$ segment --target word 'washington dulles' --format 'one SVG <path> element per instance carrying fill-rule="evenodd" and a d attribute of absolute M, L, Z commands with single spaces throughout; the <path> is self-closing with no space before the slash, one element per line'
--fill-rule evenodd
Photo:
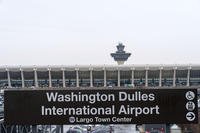
<path fill-rule="evenodd" d="M 120 92 L 119 91 L 118 98 L 117 100 L 114 94 L 102 94 L 98 92 L 94 94 L 83 94 L 80 92 L 76 93 L 72 92 L 68 94 L 64 94 L 56 92 L 46 92 L 46 94 L 48 102 L 88 102 L 92 104 L 96 103 L 94 102 L 117 101 L 154 101 L 155 99 L 155 95 L 152 93 L 148 94 L 144 93 L 143 95 L 140 91 L 137 91 L 132 93 L 122 92 L 124 91 Z"/>

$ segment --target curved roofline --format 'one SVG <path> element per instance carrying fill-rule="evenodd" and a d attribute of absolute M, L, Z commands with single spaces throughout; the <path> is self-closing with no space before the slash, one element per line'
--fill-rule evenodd
<path fill-rule="evenodd" d="M 118 67 L 123 66 L 121 67 L 125 66 L 126 67 L 135 66 L 139 67 L 140 66 L 144 67 L 145 66 L 178 66 L 176 67 L 181 66 L 200 66 L 200 64 L 193 64 L 189 63 L 191 64 L 126 64 L 122 65 L 112 64 L 92 64 L 86 65 L 88 64 L 84 65 L 82 64 L 78 65 L 80 64 L 70 65 L 0 65 L 0 68 L 4 68 L 8 67 L 6 68 L 15 67 L 32 67 L 30 68 L 37 67 L 78 67 L 76 66 L 81 67 L 88 67 L 95 66 L 102 67 L 107 66 Z"/>
<path fill-rule="evenodd" d="M 30 71 L 35 70 L 33 69 L 40 71 L 40 70 L 42 71 L 53 70 L 51 71 L 70 70 L 81 70 L 85 71 L 90 70 L 127 70 L 158 70 L 162 69 L 166 70 L 179 69 L 177 70 L 188 69 L 196 69 L 200 70 L 200 64 L 144 64 L 137 64 L 119 65 L 114 65 L 105 64 L 101 65 L 34 65 L 30 66 L 26 65 L 24 66 L 20 65 L 6 66 L 0 66 L 0 70 L 3 71 L 11 70 L 12 71 L 20 71 L 18 70 Z"/>

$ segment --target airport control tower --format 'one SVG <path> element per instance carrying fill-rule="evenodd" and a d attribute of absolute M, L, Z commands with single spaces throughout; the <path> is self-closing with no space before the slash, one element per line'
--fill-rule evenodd
<path fill-rule="evenodd" d="M 115 47 L 117 47 L 117 51 L 115 53 L 111 53 L 111 56 L 115 59 L 113 60 L 117 61 L 118 65 L 123 65 L 126 60 L 127 62 L 127 60 L 131 54 L 132 53 L 127 53 L 124 51 L 124 47 L 126 47 L 121 43 L 120 43 Z"/>

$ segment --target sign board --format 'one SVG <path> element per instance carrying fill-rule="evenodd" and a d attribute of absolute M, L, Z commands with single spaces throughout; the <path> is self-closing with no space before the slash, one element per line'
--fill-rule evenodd
<path fill-rule="evenodd" d="M 53 124 L 57 125 L 64 124 L 131 124 L 135 123 L 139 124 L 180 123 L 187 123 L 189 124 L 194 123 L 198 123 L 197 89 L 119 89 L 115 89 L 67 89 L 31 90 L 7 90 L 4 95 L 5 99 L 5 120 L 6 124 L 23 124 L 27 125 L 42 124 Z"/>

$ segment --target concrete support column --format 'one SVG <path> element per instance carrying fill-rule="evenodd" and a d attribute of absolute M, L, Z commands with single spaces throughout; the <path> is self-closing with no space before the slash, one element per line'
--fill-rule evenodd
<path fill-rule="evenodd" d="M 163 86 L 162 85 L 162 72 L 163 68 L 161 66 L 159 74 L 159 87 Z"/>
<path fill-rule="evenodd" d="M 90 69 L 90 87 L 93 87 L 93 75 L 92 71 L 94 70 Z"/>
<path fill-rule="evenodd" d="M 190 74 L 191 68 L 192 67 L 188 68 L 187 79 L 187 86 L 190 86 Z"/>
<path fill-rule="evenodd" d="M 120 70 L 118 70 L 118 87 L 120 87 Z"/>
<path fill-rule="evenodd" d="M 134 83 L 134 70 L 132 70 L 131 73 L 131 83 L 133 87 L 135 86 Z"/>
<path fill-rule="evenodd" d="M 148 87 L 148 67 L 145 72 L 145 87 Z"/>
<path fill-rule="evenodd" d="M 7 74 L 8 86 L 10 89 L 12 87 L 11 84 L 10 74 L 9 70 L 7 70 Z"/>
<path fill-rule="evenodd" d="M 38 80 L 37 73 L 37 69 L 35 67 L 34 72 L 34 77 L 35 83 L 35 87 L 38 87 Z"/>
<path fill-rule="evenodd" d="M 65 71 L 66 70 L 62 69 L 62 77 L 63 83 L 63 87 L 66 87 L 65 78 Z"/>
<path fill-rule="evenodd" d="M 76 69 L 76 87 L 79 87 L 79 69 Z"/>
<path fill-rule="evenodd" d="M 107 85 L 106 78 L 106 69 L 104 69 L 104 87 L 108 86 Z"/>
<path fill-rule="evenodd" d="M 52 87 L 52 82 L 51 73 L 51 69 L 49 67 L 48 71 L 49 77 L 49 87 Z"/>
<path fill-rule="evenodd" d="M 177 86 L 176 85 L 176 68 L 177 70 L 176 66 L 174 69 L 173 78 L 173 87 Z"/>
<path fill-rule="evenodd" d="M 23 70 L 19 70 L 21 71 L 21 75 L 22 87 L 23 89 L 25 87 L 24 76 Z"/>

